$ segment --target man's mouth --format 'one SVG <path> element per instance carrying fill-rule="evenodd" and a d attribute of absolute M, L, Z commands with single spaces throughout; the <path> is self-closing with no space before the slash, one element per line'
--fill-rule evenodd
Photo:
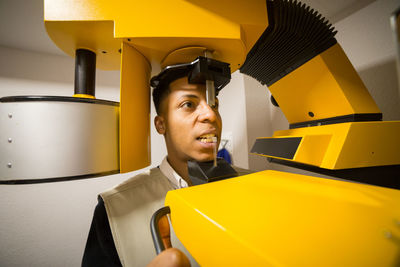
<path fill-rule="evenodd" d="M 203 143 L 217 143 L 217 138 L 215 134 L 206 134 L 204 135 L 203 135 L 197 138 L 197 140 L 198 140 Z"/>

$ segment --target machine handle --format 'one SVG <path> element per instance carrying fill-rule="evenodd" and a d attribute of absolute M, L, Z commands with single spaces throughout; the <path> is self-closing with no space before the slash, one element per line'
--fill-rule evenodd
<path fill-rule="evenodd" d="M 153 215 L 150 222 L 150 228 L 152 237 L 156 252 L 157 255 L 166 249 L 163 242 L 158 225 L 159 222 L 162 217 L 168 214 L 170 214 L 170 208 L 169 206 L 165 206 L 156 211 Z"/>

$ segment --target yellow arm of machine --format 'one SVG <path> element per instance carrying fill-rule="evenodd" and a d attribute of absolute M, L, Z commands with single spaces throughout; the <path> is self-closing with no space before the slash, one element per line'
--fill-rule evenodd
<path fill-rule="evenodd" d="M 289 122 L 291 129 L 287 130 L 275 131 L 273 138 L 259 138 L 251 151 L 256 154 L 332 170 L 394 165 L 400 165 L 400 138 L 400 121 L 382 121 L 382 114 L 339 44 L 335 45 L 323 52 L 270 86 L 270 90 Z M 262 147 L 273 142 L 283 142 L 298 137 L 299 143 L 285 146 L 294 152 L 287 155 L 280 154 L 272 150 L 263 150 Z"/>
<path fill-rule="evenodd" d="M 395 166 L 400 172 L 400 138 L 400 121 L 383 122 L 381 112 L 346 55 L 334 37 L 335 33 L 333 27 L 315 11 L 299 3 L 287 1 L 267 1 L 269 26 L 253 48 L 241 69 L 243 73 L 250 75 L 268 86 L 276 105 L 279 105 L 290 125 L 290 130 L 275 131 L 273 138 L 258 138 L 252 149 L 252 153 L 268 157 L 274 161 L 298 166 L 325 169 L 330 171 L 355 169 L 360 172 L 361 168 L 371 168 L 381 166 Z"/>
<path fill-rule="evenodd" d="M 103 1 L 91 0 L 83 1 L 45 0 L 44 9 L 46 30 L 56 45 L 69 55 L 74 56 L 77 49 L 86 49 L 95 52 L 97 56 L 97 67 L 103 69 L 121 69 L 120 94 L 120 172 L 126 172 L 142 168 L 150 164 L 150 94 L 149 79 L 152 65 L 157 67 L 160 63 L 163 67 L 167 65 L 192 61 L 206 50 L 211 51 L 214 59 L 230 63 L 232 72 L 238 69 L 244 61 L 248 52 L 267 26 L 265 1 L 259 0 L 247 1 L 245 5 L 240 1 L 195 1 L 173 0 L 130 1 L 126 0 L 112 1 Z"/>
<path fill-rule="evenodd" d="M 274 105 L 279 106 L 290 124 L 290 129 L 275 131 L 273 137 L 258 137 L 251 151 L 255 154 L 268 157 L 270 161 L 308 170 L 332 176 L 386 186 L 399 188 L 400 158 L 400 121 L 383 121 L 381 112 L 346 55 L 334 37 L 336 33 L 327 20 L 312 9 L 298 2 L 284 1 L 267 1 L 269 26 L 249 53 L 245 62 L 240 70 L 267 85 L 272 95 L 271 99 Z"/>

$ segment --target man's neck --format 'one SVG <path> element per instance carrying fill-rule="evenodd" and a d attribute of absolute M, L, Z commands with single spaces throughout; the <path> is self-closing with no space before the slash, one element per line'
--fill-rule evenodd
<path fill-rule="evenodd" d="M 180 175 L 188 184 L 190 187 L 192 184 L 192 183 L 189 177 L 188 172 L 187 162 L 186 161 L 182 161 L 178 159 L 168 156 L 167 157 L 168 162 L 178 175 Z"/>

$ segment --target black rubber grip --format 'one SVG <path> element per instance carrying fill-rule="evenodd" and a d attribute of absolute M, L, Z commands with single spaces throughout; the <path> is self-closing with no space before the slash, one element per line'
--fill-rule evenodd
<path fill-rule="evenodd" d="M 158 227 L 158 223 L 162 217 L 168 214 L 170 214 L 170 210 L 169 206 L 165 206 L 156 211 L 153 215 L 150 222 L 150 228 L 152 237 L 156 252 L 157 255 L 166 249 L 163 244 L 161 234 L 160 236 L 160 231 Z"/>

